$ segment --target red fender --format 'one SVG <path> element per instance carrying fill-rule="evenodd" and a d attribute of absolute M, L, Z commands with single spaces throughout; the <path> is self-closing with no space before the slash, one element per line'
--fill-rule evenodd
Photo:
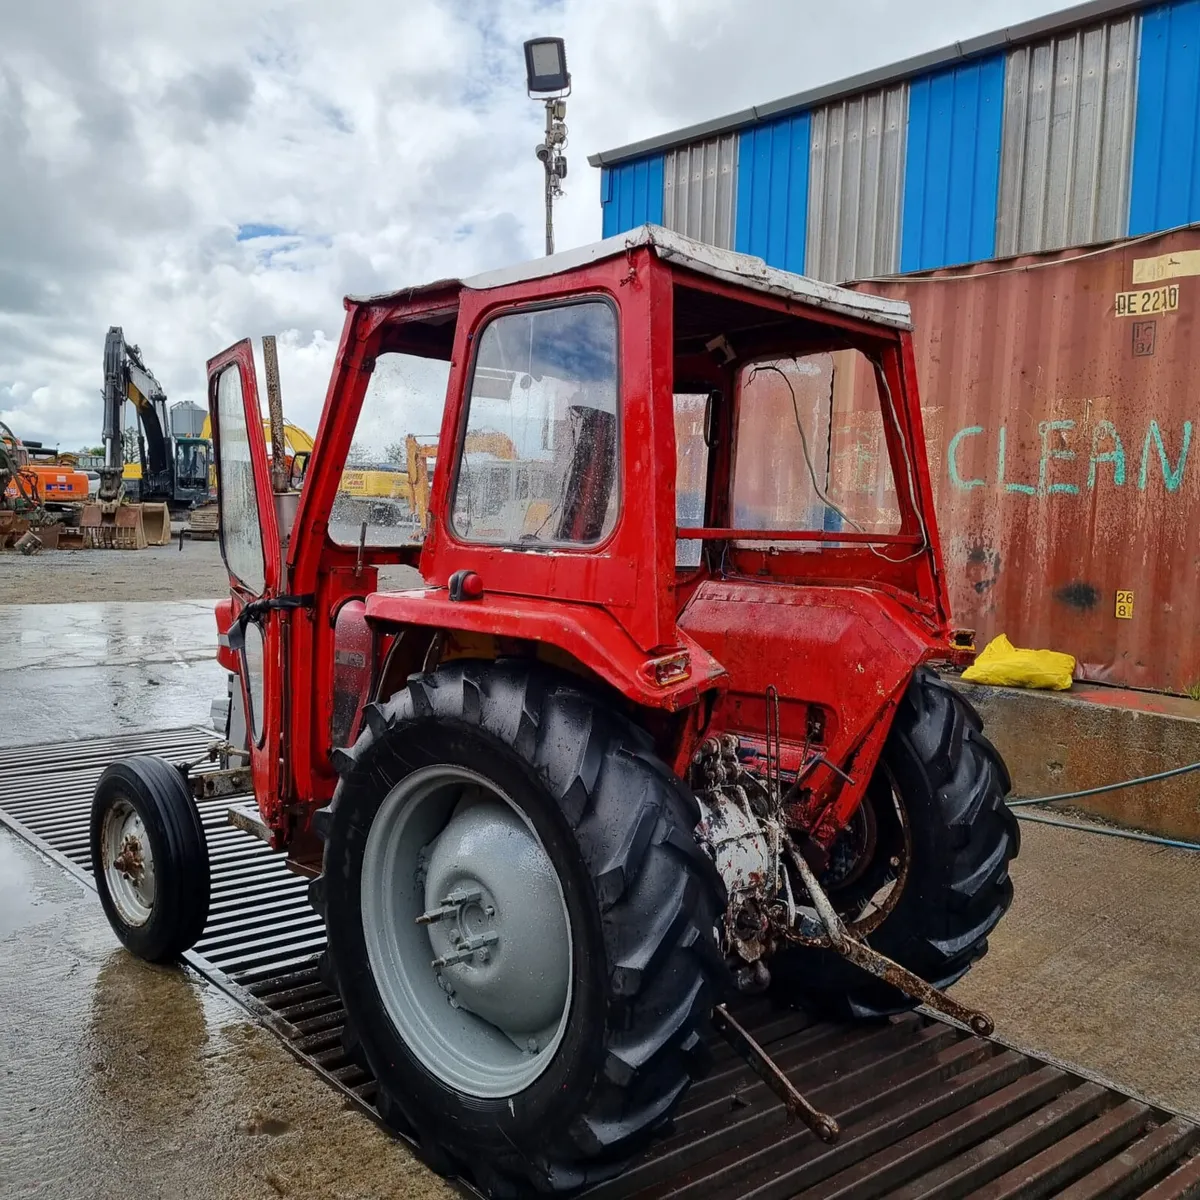
<path fill-rule="evenodd" d="M 487 594 L 476 600 L 452 601 L 446 588 L 372 594 L 366 601 L 366 617 L 371 622 L 395 625 L 414 625 L 528 640 L 554 646 L 566 652 L 619 691 L 642 705 L 671 712 L 692 706 L 703 693 L 723 686 L 726 674 L 724 667 L 693 639 L 680 631 L 678 645 L 658 648 L 649 655 L 640 650 L 625 630 L 603 607 L 555 601 L 550 604 L 521 596 Z"/>

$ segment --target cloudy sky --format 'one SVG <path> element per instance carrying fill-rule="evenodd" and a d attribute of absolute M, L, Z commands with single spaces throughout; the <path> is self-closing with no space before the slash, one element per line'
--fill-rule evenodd
<path fill-rule="evenodd" d="M 239 337 L 277 333 L 288 417 L 314 431 L 341 324 L 343 294 L 384 290 L 527 259 L 541 252 L 541 169 L 532 154 L 544 118 L 524 93 L 522 40 L 535 35 L 565 36 L 574 88 L 568 111 L 570 177 L 556 220 L 559 248 L 596 240 L 600 231 L 599 172 L 585 164 L 588 154 L 769 100 L 1055 10 L 1048 0 L 514 0 L 0 0 L 0 416 L 22 436 L 73 449 L 99 441 L 102 348 L 108 325 L 121 324 L 174 400 L 204 401 L 204 360 Z"/>

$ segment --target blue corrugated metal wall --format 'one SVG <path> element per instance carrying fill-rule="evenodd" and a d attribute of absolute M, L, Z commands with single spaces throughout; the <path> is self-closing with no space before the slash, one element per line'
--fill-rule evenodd
<path fill-rule="evenodd" d="M 1131 235 L 1161 230 L 1200 219 L 1200 143 L 1200 0 L 1186 0 L 1147 11 L 1142 22 L 1129 229 Z"/>
<path fill-rule="evenodd" d="M 907 272 L 987 259 L 996 255 L 1005 81 L 1009 55 L 1002 52 L 910 80 L 899 267 Z M 1133 236 L 1200 221 L 1200 0 L 1171 0 L 1141 13 L 1127 232 Z M 811 145 L 810 114 L 804 111 L 741 131 L 736 182 L 735 248 L 792 271 L 805 270 Z M 608 237 L 647 221 L 663 221 L 663 155 L 655 155 L 602 170 L 603 232 Z"/>
<path fill-rule="evenodd" d="M 991 257 L 994 253 L 1004 90 L 1005 55 L 997 55 L 913 80 L 910 87 L 908 138 L 901 249 L 901 271 L 915 271 Z"/>
<path fill-rule="evenodd" d="M 810 115 L 806 112 L 782 120 L 754 127 L 742 133 L 739 146 L 735 238 L 735 249 L 764 259 L 773 266 L 800 273 L 804 271 L 807 231 L 810 137 Z"/>
<path fill-rule="evenodd" d="M 663 219 L 664 160 L 662 154 L 653 157 L 629 162 L 602 171 L 602 193 L 603 237 L 609 237 L 646 223 L 661 224 Z"/>

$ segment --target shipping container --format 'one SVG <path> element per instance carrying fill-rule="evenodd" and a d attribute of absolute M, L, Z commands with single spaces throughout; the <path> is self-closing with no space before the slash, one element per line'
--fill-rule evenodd
<path fill-rule="evenodd" d="M 855 286 L 909 302 L 937 512 L 955 620 L 976 630 L 979 645 L 1002 631 L 1017 645 L 1063 650 L 1076 656 L 1078 678 L 1181 693 L 1200 684 L 1200 469 L 1192 443 L 1200 398 L 1200 228 L 1092 248 L 1029 256 Z M 832 441 L 853 455 L 856 489 L 881 498 L 887 464 L 879 437 L 863 437 L 853 417 L 836 418 Z M 878 403 L 862 372 L 853 409 L 865 414 Z"/>

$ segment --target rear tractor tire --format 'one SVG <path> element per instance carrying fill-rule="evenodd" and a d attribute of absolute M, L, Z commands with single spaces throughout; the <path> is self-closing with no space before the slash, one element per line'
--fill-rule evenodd
<path fill-rule="evenodd" d="M 1019 826 L 1004 800 L 1012 784 L 1002 759 L 983 733 L 981 719 L 969 702 L 931 670 L 919 669 L 902 700 L 856 824 L 870 831 L 864 842 L 872 847 L 871 860 L 858 864 L 838 887 L 839 845 L 833 847 L 833 877 L 822 882 L 847 924 L 869 908 L 870 897 L 894 887 L 902 890 L 881 905 L 887 914 L 877 925 L 865 918 L 869 945 L 940 988 L 951 986 L 988 950 L 988 936 L 1012 903 L 1009 865 L 1020 850 Z M 916 1001 L 869 975 L 829 950 L 797 948 L 778 954 L 770 963 L 778 991 L 788 1000 L 837 1018 L 875 1018 L 915 1008 Z M 852 841 L 855 823 L 842 835 Z"/>
<path fill-rule="evenodd" d="M 346 1045 L 376 1075 L 381 1115 L 394 1127 L 415 1137 L 431 1164 L 500 1197 L 567 1191 L 613 1174 L 661 1128 L 706 1059 L 702 1037 L 726 979 L 713 931 L 724 904 L 724 886 L 694 840 L 697 802 L 661 762 L 644 733 L 567 678 L 519 663 L 454 662 L 413 679 L 388 702 L 368 707 L 366 727 L 351 751 L 337 754 L 341 778 L 333 800 L 314 823 L 326 839 L 323 875 L 311 889 L 329 933 L 326 967 L 339 991 L 347 1014 Z"/>
<path fill-rule="evenodd" d="M 207 845 L 199 812 L 180 771 L 164 760 L 151 756 L 138 756 L 116 761 L 103 772 L 93 796 L 90 823 L 90 849 L 95 882 L 106 916 L 121 942 L 136 956 L 150 962 L 170 961 L 190 949 L 202 935 L 208 916 L 210 897 L 210 871 Z"/>

